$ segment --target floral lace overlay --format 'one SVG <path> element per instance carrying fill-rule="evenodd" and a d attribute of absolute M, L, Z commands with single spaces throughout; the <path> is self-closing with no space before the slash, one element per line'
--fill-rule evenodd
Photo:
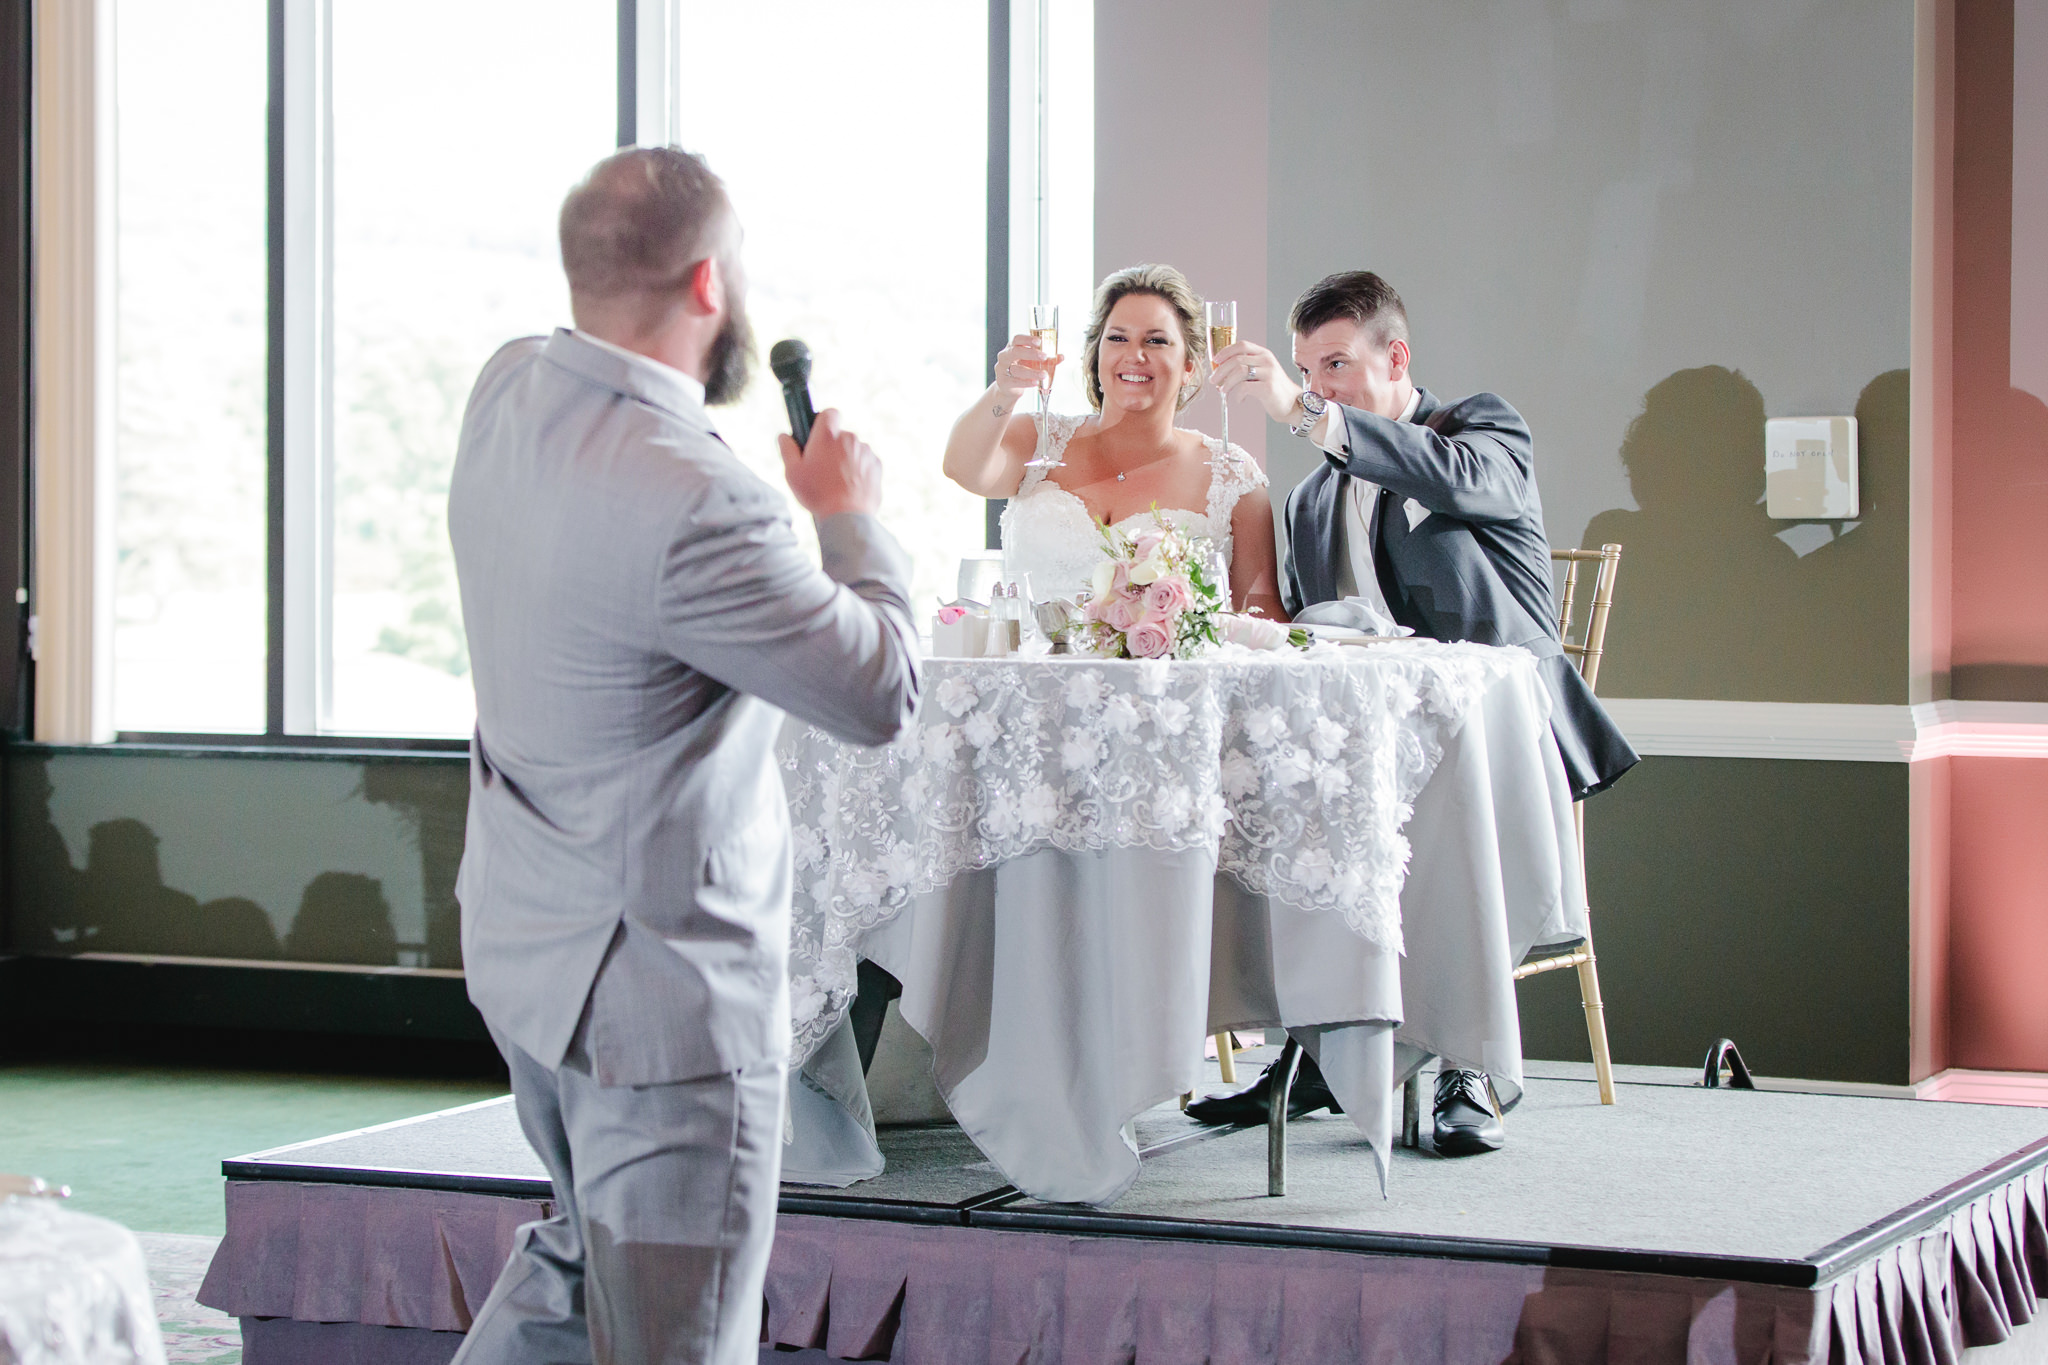
<path fill-rule="evenodd" d="M 1006 574 L 1014 580 L 1029 576 L 1033 595 L 1041 600 L 1062 597 L 1072 599 L 1083 589 L 1103 552 L 1101 535 L 1084 502 L 1047 477 L 1046 469 L 1027 469 L 1016 494 L 1006 504 L 1001 522 Z M 1268 483 L 1263 471 L 1244 449 L 1204 436 L 1212 476 L 1204 510 L 1161 508 L 1161 516 L 1191 537 L 1214 539 L 1227 562 L 1233 552 L 1232 513 L 1243 494 Z M 1056 414 L 1048 418 L 1047 445 L 1057 459 L 1088 417 Z M 1151 516 L 1149 511 L 1124 520 L 1126 526 Z"/>
<path fill-rule="evenodd" d="M 835 1027 L 851 1000 L 860 948 L 866 935 L 956 876 L 1050 847 L 1078 853 L 1133 846 L 1174 852 L 1204 846 L 1247 887 L 1308 911 L 1331 911 L 1376 947 L 1400 951 L 1399 898 L 1410 852 L 1402 830 L 1450 735 L 1488 686 L 1534 660 L 1521 650 L 1423 641 L 1278 655 L 1227 647 L 1196 661 L 930 659 L 918 720 L 897 743 L 876 749 L 844 744 L 816 728 L 791 722 L 779 750 L 793 826 L 795 879 L 790 963 L 795 1063 L 800 1064 Z"/>

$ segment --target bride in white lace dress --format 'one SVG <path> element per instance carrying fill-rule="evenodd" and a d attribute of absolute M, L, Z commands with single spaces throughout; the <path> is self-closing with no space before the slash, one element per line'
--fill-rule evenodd
<path fill-rule="evenodd" d="M 1029 335 L 1020 335 L 997 356 L 994 383 L 953 426 L 943 469 L 955 482 L 980 496 L 1009 499 L 1002 522 L 1007 575 L 1028 575 L 1036 598 L 1075 597 L 1103 555 L 1099 526 L 1148 522 L 1154 509 L 1186 532 L 1215 540 L 1228 564 L 1234 604 L 1283 621 L 1266 475 L 1243 449 L 1173 425 L 1175 416 L 1200 389 L 1208 358 L 1200 303 L 1181 273 L 1169 266 L 1143 265 L 1117 272 L 1103 282 L 1096 294 L 1084 350 L 1085 387 L 1095 414 L 1048 417 L 1047 448 L 1064 463 L 1052 469 L 1027 468 L 1038 442 L 1036 420 L 1024 400 L 1061 359 L 1046 356 Z"/>

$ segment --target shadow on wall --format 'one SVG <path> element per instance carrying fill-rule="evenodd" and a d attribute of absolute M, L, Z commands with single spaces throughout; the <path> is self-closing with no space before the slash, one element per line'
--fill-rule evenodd
<path fill-rule="evenodd" d="M 1625 547 L 1601 675 L 1602 693 L 1618 696 L 1806 702 L 1903 703 L 1906 683 L 1908 375 L 1900 369 L 1872 379 L 1858 399 L 1861 518 L 1842 522 L 1791 522 L 1770 519 L 1763 504 L 1765 407 L 1761 393 L 1740 371 L 1710 366 L 1676 372 L 1650 389 L 1619 451 L 1640 510 L 1603 511 L 1591 520 L 1580 544 L 1618 543 Z"/>
<path fill-rule="evenodd" d="M 240 896 L 204 902 L 164 883 L 157 835 L 139 819 L 119 818 L 96 823 L 89 829 L 86 867 L 77 869 L 49 811 L 52 788 L 45 764 L 32 761 L 16 764 L 10 872 L 15 892 L 12 949 L 30 953 L 100 952 L 394 966 L 400 959 L 391 910 L 379 880 L 355 873 L 321 872 L 306 886 L 297 915 L 282 945 L 263 906 Z"/>

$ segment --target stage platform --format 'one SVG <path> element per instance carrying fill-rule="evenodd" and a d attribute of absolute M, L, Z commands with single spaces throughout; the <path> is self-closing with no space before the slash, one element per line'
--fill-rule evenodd
<path fill-rule="evenodd" d="M 2007 1341 L 2048 1293 L 2048 1110 L 1827 1094 L 1701 1089 L 1694 1072 L 1622 1067 L 1619 1105 L 1600 1107 L 1588 1067 L 1534 1065 L 1503 1152 L 1459 1160 L 1399 1151 L 1384 1200 L 1351 1124 L 1325 1115 L 1290 1125 L 1288 1195 L 1267 1197 L 1264 1129 L 1204 1130 L 1167 1105 L 1138 1120 L 1144 1168 L 1134 1189 L 1109 1210 L 1039 1203 L 1018 1194 L 953 1126 L 884 1129 L 885 1174 L 843 1191 L 787 1186 L 769 1286 L 770 1341 L 818 1358 L 923 1360 L 1314 1360 L 1949 1361 L 1959 1349 Z M 227 1161 L 228 1234 L 200 1299 L 245 1319 L 245 1361 L 445 1360 L 505 1259 L 513 1227 L 546 1211 L 551 1191 L 506 1098 Z M 2023 1330 L 2000 1354 L 2048 1357 L 2048 1325 Z"/>

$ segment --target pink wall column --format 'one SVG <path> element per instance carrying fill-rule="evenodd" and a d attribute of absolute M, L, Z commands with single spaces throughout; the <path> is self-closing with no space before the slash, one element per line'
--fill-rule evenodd
<path fill-rule="evenodd" d="M 1942 761 L 1952 764 L 1951 827 L 1952 852 L 1949 1029 L 1949 1065 L 1970 1069 L 2048 1071 L 2048 759 L 1958 757 Z"/>

